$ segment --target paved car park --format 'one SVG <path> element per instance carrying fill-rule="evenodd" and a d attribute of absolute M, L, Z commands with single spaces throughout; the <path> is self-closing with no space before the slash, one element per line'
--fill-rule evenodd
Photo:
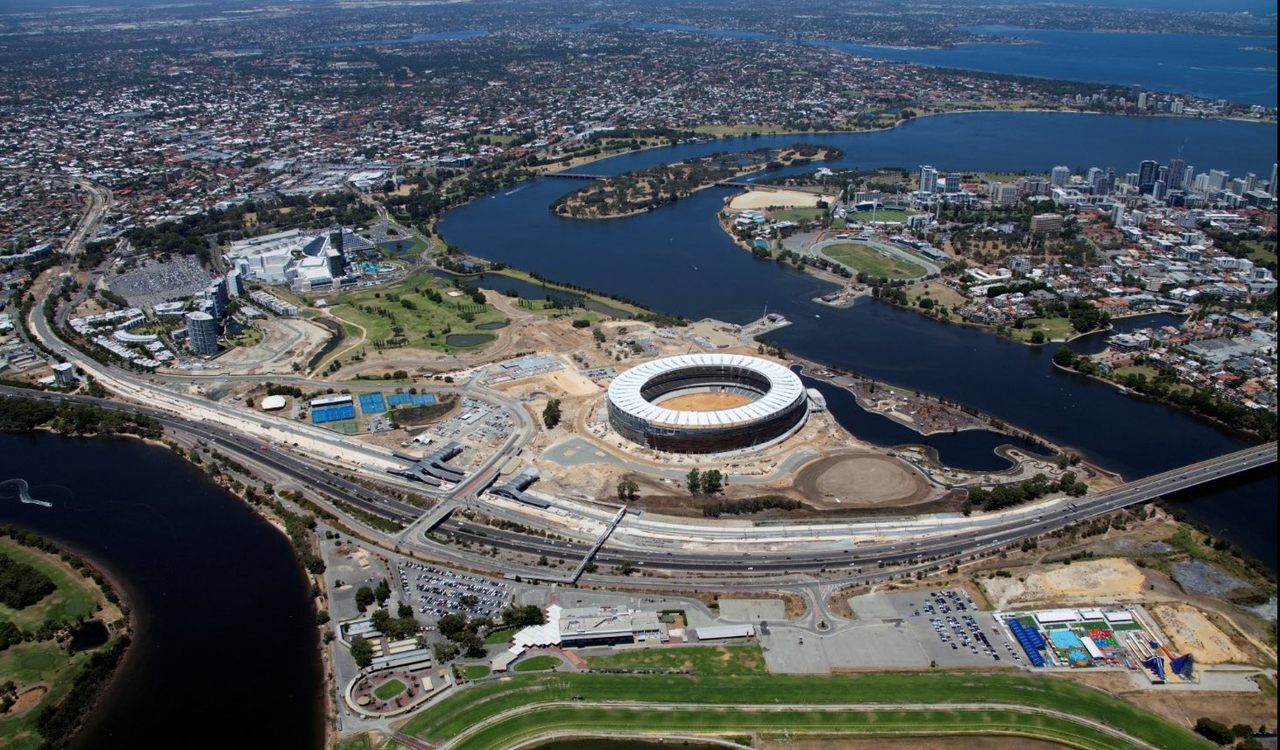
<path fill-rule="evenodd" d="M 836 624 L 830 632 L 819 632 L 791 626 L 785 622 L 770 622 L 769 633 L 759 636 L 771 672 L 823 674 L 834 670 L 921 667 L 1013 667 L 1022 664 L 1015 647 L 998 627 L 991 613 L 978 611 L 964 591 L 941 590 L 937 591 L 897 593 L 874 593 L 851 598 L 848 603 L 856 618 L 850 621 Z"/>
<path fill-rule="evenodd" d="M 496 621 L 500 619 L 502 609 L 512 600 L 508 583 L 419 563 L 402 560 L 396 564 L 401 600 L 413 607 L 416 614 L 425 619 L 434 620 L 448 614 L 465 614 L 468 619 L 484 618 Z"/>

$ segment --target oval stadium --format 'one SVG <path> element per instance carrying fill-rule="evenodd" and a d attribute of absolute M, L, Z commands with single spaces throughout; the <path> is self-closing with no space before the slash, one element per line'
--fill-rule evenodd
<path fill-rule="evenodd" d="M 798 376 L 781 365 L 752 356 L 711 353 L 667 357 L 638 365 L 618 375 L 608 388 L 608 417 L 613 429 L 628 440 L 656 450 L 684 453 L 730 452 L 773 442 L 793 432 L 803 424 L 808 413 L 807 392 Z"/>

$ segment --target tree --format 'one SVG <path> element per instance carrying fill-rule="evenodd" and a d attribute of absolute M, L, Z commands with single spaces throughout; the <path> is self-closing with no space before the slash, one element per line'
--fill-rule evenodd
<path fill-rule="evenodd" d="M 724 480 L 724 475 L 717 469 L 712 469 L 703 473 L 701 484 L 701 488 L 702 494 L 709 495 L 719 494 L 723 490 Z"/>
<path fill-rule="evenodd" d="M 467 626 L 467 619 L 465 615 L 457 613 L 450 613 L 439 618 L 437 625 L 440 632 L 447 638 L 451 640 L 457 640 L 456 636 L 465 631 Z"/>
<path fill-rule="evenodd" d="M 504 609 L 501 614 L 502 623 L 509 627 L 523 627 L 531 625 L 539 625 L 545 622 L 544 612 L 536 605 L 517 606 L 511 605 Z"/>
<path fill-rule="evenodd" d="M 697 495 L 701 493 L 702 489 L 702 483 L 701 474 L 697 468 L 690 470 L 686 477 L 687 487 L 691 495 Z"/>
<path fill-rule="evenodd" d="M 413 608 L 409 604 L 402 603 L 398 606 L 397 615 L 399 617 L 413 617 Z"/>
<path fill-rule="evenodd" d="M 442 664 L 451 660 L 457 656 L 460 650 L 456 644 L 448 642 L 437 643 L 432 646 L 433 655 L 437 664 Z"/>
<path fill-rule="evenodd" d="M 379 582 L 379 583 L 374 591 L 374 593 L 379 605 L 385 605 L 390 596 L 391 592 L 388 582 L 384 579 Z"/>
<path fill-rule="evenodd" d="M 559 423 L 561 419 L 560 399 L 550 399 L 544 408 L 542 416 L 544 424 L 547 429 L 554 429 Z"/>
<path fill-rule="evenodd" d="M 361 586 L 357 591 L 355 597 L 356 604 L 361 612 L 364 612 L 375 600 L 374 592 L 367 586 Z"/>
<path fill-rule="evenodd" d="M 1053 356 L 1053 363 L 1059 366 L 1069 368 L 1073 366 L 1076 360 L 1076 355 L 1069 349 L 1065 345 L 1056 351 Z"/>
<path fill-rule="evenodd" d="M 1205 717 L 1201 717 L 1196 722 L 1194 728 L 1195 732 L 1220 745 L 1228 745 L 1232 743 L 1235 738 L 1230 728 L 1224 724 L 1215 720 Z"/>
<path fill-rule="evenodd" d="M 363 668 L 367 667 L 371 664 L 373 657 L 373 650 L 371 644 L 363 637 L 357 635 L 352 639 L 350 649 L 351 655 L 358 667 Z"/>
<path fill-rule="evenodd" d="M 620 480 L 617 486 L 617 495 L 619 500 L 626 501 L 637 499 L 639 489 L 638 485 L 635 481 L 628 479 Z"/>
<path fill-rule="evenodd" d="M 477 633 L 468 630 L 461 633 L 458 638 L 454 639 L 461 648 L 465 650 L 465 656 L 469 658 L 478 658 L 486 655 L 486 651 L 484 641 Z"/>

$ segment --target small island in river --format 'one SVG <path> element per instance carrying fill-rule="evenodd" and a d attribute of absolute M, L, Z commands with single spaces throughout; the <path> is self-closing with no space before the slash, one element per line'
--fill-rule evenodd
<path fill-rule="evenodd" d="M 644 212 L 691 195 L 699 190 L 755 172 L 778 169 L 791 165 L 840 157 L 842 152 L 832 147 L 807 144 L 797 144 L 782 148 L 764 148 L 747 151 L 719 153 L 670 164 L 656 166 L 596 180 L 581 189 L 563 196 L 550 207 L 552 211 L 562 216 L 577 218 L 616 218 Z"/>

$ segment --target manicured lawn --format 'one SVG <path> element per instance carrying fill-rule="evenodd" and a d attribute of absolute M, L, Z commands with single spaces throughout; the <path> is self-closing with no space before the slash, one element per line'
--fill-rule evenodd
<path fill-rule="evenodd" d="M 507 643 L 517 631 L 519 629 L 514 627 L 508 627 L 492 631 L 486 634 L 484 638 L 484 643 L 488 645 Z"/>
<path fill-rule="evenodd" d="M 394 678 L 393 678 L 381 684 L 373 690 L 373 694 L 378 696 L 378 700 L 388 701 L 400 694 L 404 692 L 404 683 Z"/>
<path fill-rule="evenodd" d="M 342 740 L 338 740 L 334 746 L 334 750 L 372 750 L 372 745 L 368 734 L 361 734 L 356 736 Z"/>
<path fill-rule="evenodd" d="M 446 329 L 453 334 L 485 334 L 477 325 L 504 321 L 505 316 L 490 305 L 476 305 L 468 295 L 448 296 L 453 289 L 445 280 L 426 274 L 420 274 L 408 278 L 403 282 L 387 289 L 367 290 L 335 296 L 331 301 L 333 314 L 366 330 L 371 344 L 400 337 L 408 348 L 443 349 L 458 348 L 448 346 Z M 427 298 L 423 292 L 433 289 L 444 297 L 439 304 Z"/>
<path fill-rule="evenodd" d="M 480 679 L 489 675 L 491 670 L 487 665 L 464 665 L 459 668 L 463 677 L 469 680 L 475 680 Z"/>
<path fill-rule="evenodd" d="M 846 222 L 851 223 L 888 222 L 896 222 L 905 223 L 908 217 L 914 214 L 905 211 L 884 209 L 873 212 L 869 211 L 857 212 L 846 216 Z"/>
<path fill-rule="evenodd" d="M 884 254 L 873 248 L 862 243 L 849 242 L 830 245 L 823 248 L 820 252 L 829 258 L 858 272 L 863 272 L 869 276 L 893 280 L 918 278 L 926 275 L 926 270 L 923 266 L 892 256 Z"/>
<path fill-rule="evenodd" d="M 1058 317 L 1054 318 L 1030 318 L 1024 321 L 1024 327 L 1020 329 L 1009 329 L 1013 337 L 1023 341 L 1030 341 L 1035 330 L 1042 331 L 1046 341 L 1061 341 L 1076 333 L 1069 319 Z"/>
<path fill-rule="evenodd" d="M 740 125 L 702 125 L 692 128 L 696 132 L 716 136 L 737 136 L 748 135 L 752 133 L 774 133 L 789 132 L 780 125 L 774 124 L 744 124 Z"/>
<path fill-rule="evenodd" d="M 820 221 L 826 214 L 826 210 L 818 208 L 789 208 L 772 210 L 767 212 L 769 220 L 774 222 L 791 221 L 801 225 L 814 221 Z"/>
<path fill-rule="evenodd" d="M 56 586 L 56 590 L 33 605 L 16 611 L 0 603 L 0 619 L 12 621 L 19 629 L 30 630 L 36 628 L 47 619 L 68 623 L 90 618 L 98 610 L 98 603 L 92 592 L 93 583 L 55 563 L 40 553 L 6 539 L 0 539 L 0 552 L 16 561 L 30 565 L 48 576 Z"/>
<path fill-rule="evenodd" d="M 525 659 L 516 663 L 514 667 L 514 671 L 519 672 L 532 672 L 552 670 L 559 666 L 561 662 L 559 658 L 548 655 L 540 655 Z"/>
<path fill-rule="evenodd" d="M 496 750 L 553 731 L 593 728 L 654 734 L 711 732 L 727 735 L 746 733 L 784 734 L 789 737 L 844 735 L 882 736 L 961 735 L 1008 733 L 1050 740 L 1069 741 L 1076 747 L 1107 749 L 1125 746 L 1119 740 L 1097 729 L 1062 719 L 1026 714 L 1010 710 L 968 711 L 953 710 L 828 712 L 819 710 L 799 710 L 760 712 L 727 712 L 719 709 L 667 710 L 638 710 L 623 708 L 557 706 L 540 708 L 535 712 L 517 715 L 482 729 L 455 746 L 467 750 Z"/>
<path fill-rule="evenodd" d="M 668 670 L 710 675 L 731 675 L 762 674 L 766 672 L 763 656 L 758 645 L 734 646 L 662 647 L 627 650 L 606 656 L 591 657 L 586 660 L 592 670 Z"/>
<path fill-rule="evenodd" d="M 928 296 L 938 304 L 948 308 L 959 305 L 963 305 L 967 300 L 960 292 L 943 284 L 935 282 L 926 282 L 919 284 L 912 285 L 906 289 L 906 293 L 912 305 L 916 306 L 916 302 L 920 297 Z"/>
<path fill-rule="evenodd" d="M 950 672 L 946 673 L 875 673 L 821 677 L 766 675 L 721 676 L 576 674 L 516 675 L 508 679 L 483 683 L 459 692 L 412 718 L 404 731 L 435 743 L 454 737 L 496 714 L 531 704 L 559 701 L 689 703 L 690 710 L 625 710 L 620 707 L 584 707 L 563 711 L 547 707 L 532 714 L 518 714 L 467 739 L 465 747 L 498 747 L 529 731 L 561 727 L 618 729 L 646 722 L 657 731 L 677 731 L 686 726 L 729 734 L 758 731 L 773 733 L 827 731 L 915 735 L 951 731 L 990 733 L 1001 729 L 1075 737 L 1086 747 L 1123 747 L 1115 739 L 1099 740 L 1082 725 L 1062 719 L 994 710 L 970 713 L 948 709 L 947 704 L 974 702 L 999 705 L 1039 707 L 1102 723 L 1160 747 L 1205 748 L 1214 747 L 1183 728 L 1104 693 L 1047 676 Z M 903 712 L 893 709 L 863 713 L 796 710 L 791 714 L 756 714 L 734 711 L 698 711 L 697 704 L 773 704 L 808 706 L 839 704 L 929 704 L 937 709 L 896 718 Z"/>

